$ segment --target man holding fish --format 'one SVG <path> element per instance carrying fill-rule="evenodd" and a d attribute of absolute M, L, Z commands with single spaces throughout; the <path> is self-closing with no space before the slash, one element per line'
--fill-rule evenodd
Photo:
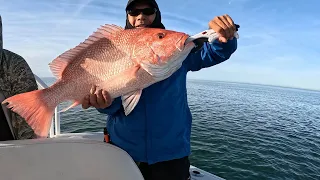
<path fill-rule="evenodd" d="M 196 71 L 216 65 L 230 58 L 237 48 L 237 41 L 234 37 L 236 26 L 228 15 L 218 16 L 209 22 L 209 27 L 220 34 L 219 40 L 212 43 L 194 41 L 185 33 L 166 29 L 161 22 L 161 14 L 157 4 L 154 0 L 129 0 L 126 8 L 127 16 L 125 30 L 121 26 L 106 24 L 101 26 L 86 39 L 78 45 L 68 50 L 57 57 L 49 64 L 50 69 L 57 80 L 48 88 L 21 93 L 7 98 L 2 103 L 25 119 L 38 138 L 46 138 L 49 132 L 54 111 L 57 105 L 63 102 L 72 100 L 73 104 L 62 110 L 62 112 L 81 104 L 85 110 L 93 105 L 100 112 L 108 115 L 107 124 L 106 140 L 128 152 L 137 163 L 145 179 L 166 179 L 185 180 L 190 177 L 189 172 L 190 139 L 192 119 L 191 113 L 187 102 L 186 77 L 189 71 Z"/>
<path fill-rule="evenodd" d="M 188 55 L 180 69 L 168 78 L 155 84 L 143 89 L 140 99 L 134 110 L 130 114 L 126 116 L 123 109 L 121 97 L 112 99 L 107 91 L 101 90 L 97 91 L 95 85 L 91 90 L 91 94 L 85 97 L 82 106 L 85 110 L 91 106 L 95 107 L 99 112 L 107 114 L 107 127 L 108 137 L 111 143 L 123 149 L 130 154 L 137 163 L 145 179 L 150 180 L 165 179 L 186 180 L 190 177 L 189 172 L 190 138 L 192 118 L 187 102 L 186 81 L 186 76 L 189 71 L 196 71 L 216 65 L 228 59 L 235 51 L 237 47 L 237 41 L 234 35 L 236 28 L 232 19 L 227 15 L 214 17 L 209 23 L 209 27 L 220 34 L 219 39 L 212 44 L 206 42 Z M 141 28 L 165 28 L 161 21 L 161 14 L 157 4 L 154 0 L 129 0 L 126 8 L 127 16 L 125 29 Z"/>

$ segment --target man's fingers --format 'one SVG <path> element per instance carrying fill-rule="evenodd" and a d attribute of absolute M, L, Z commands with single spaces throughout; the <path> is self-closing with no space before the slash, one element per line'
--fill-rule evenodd
<path fill-rule="evenodd" d="M 224 29 L 226 33 L 226 36 L 224 36 L 228 39 L 232 37 L 234 35 L 232 26 L 228 21 L 225 16 L 221 16 L 220 19 L 226 26 L 226 28 Z"/>
<path fill-rule="evenodd" d="M 230 25 L 232 25 L 233 31 L 236 32 L 236 24 L 235 26 L 234 22 L 230 16 L 226 14 L 225 16 Z"/>
<path fill-rule="evenodd" d="M 224 28 L 228 28 L 227 27 L 219 18 L 220 17 L 215 17 L 214 20 L 210 21 L 209 25 L 211 29 L 212 29 L 216 32 L 220 34 L 220 36 L 224 36 L 225 38 L 226 34 Z"/>
<path fill-rule="evenodd" d="M 85 109 L 90 108 L 88 107 L 93 106 L 96 108 L 103 108 L 108 107 L 111 103 L 112 102 L 110 97 L 109 94 L 101 89 L 97 91 L 97 88 L 94 84 L 90 90 L 90 94 L 88 95 L 83 99 L 82 108 Z"/>
<path fill-rule="evenodd" d="M 89 95 L 85 96 L 84 100 L 83 98 L 82 107 L 84 109 L 88 109 L 90 106 L 89 99 Z"/>
<path fill-rule="evenodd" d="M 97 102 L 100 108 L 101 107 L 105 106 L 106 103 L 104 98 L 102 94 L 102 89 L 100 89 L 99 91 L 98 89 L 97 96 Z"/>
<path fill-rule="evenodd" d="M 96 90 L 96 86 L 94 85 L 93 85 L 90 90 L 90 94 L 94 94 Z"/>
<path fill-rule="evenodd" d="M 220 36 L 218 40 L 221 42 L 226 43 L 227 43 L 227 39 L 224 37 Z"/>
<path fill-rule="evenodd" d="M 231 17 L 227 14 L 223 17 L 227 20 L 225 21 L 228 21 L 229 25 L 229 31 L 231 32 L 231 36 L 228 38 L 233 39 L 234 37 L 234 35 L 237 30 L 236 29 L 236 24 L 235 26 L 234 22 Z"/>
<path fill-rule="evenodd" d="M 94 84 L 90 90 L 89 101 L 89 102 L 91 105 L 97 108 L 98 108 L 99 104 L 98 106 L 97 100 L 97 97 L 95 93 L 96 89 L 96 87 Z"/>
<path fill-rule="evenodd" d="M 102 94 L 105 100 L 106 104 L 107 107 L 111 105 L 112 101 L 112 100 L 108 92 L 106 91 L 102 91 Z"/>
<path fill-rule="evenodd" d="M 96 94 L 90 94 L 90 104 L 95 107 L 98 108 L 98 106 L 99 106 L 97 102 L 97 98 Z"/>
<path fill-rule="evenodd" d="M 234 34 L 236 31 L 236 27 L 233 21 L 229 15 L 226 14 L 222 16 L 217 16 L 212 20 L 209 23 L 209 27 L 219 34 L 220 36 L 218 40 L 221 42 L 227 42 L 227 40 L 232 39 L 234 38 Z"/>

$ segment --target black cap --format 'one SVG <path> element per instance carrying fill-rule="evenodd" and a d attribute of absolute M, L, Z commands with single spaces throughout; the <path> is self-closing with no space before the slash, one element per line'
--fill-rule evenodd
<path fill-rule="evenodd" d="M 158 11 L 159 9 L 158 5 L 155 0 L 129 0 L 126 7 L 126 11 L 131 8 L 131 5 L 132 7 L 135 3 L 144 2 L 142 3 L 147 3 L 152 7 L 156 8 Z"/>

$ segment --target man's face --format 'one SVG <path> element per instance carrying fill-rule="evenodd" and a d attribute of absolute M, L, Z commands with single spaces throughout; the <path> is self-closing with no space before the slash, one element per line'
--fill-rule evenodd
<path fill-rule="evenodd" d="M 148 4 L 141 3 L 139 4 L 135 4 L 128 12 L 128 19 L 131 25 L 137 28 L 146 27 L 152 24 L 156 16 L 156 9 L 149 6 Z"/>

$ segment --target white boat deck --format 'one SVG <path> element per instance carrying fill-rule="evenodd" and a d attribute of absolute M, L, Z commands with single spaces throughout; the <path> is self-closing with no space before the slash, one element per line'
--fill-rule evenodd
<path fill-rule="evenodd" d="M 57 135 L 47 139 L 39 139 L 12 141 L 4 141 L 0 143 L 0 169 L 1 179 L 11 180 L 58 180 L 62 179 L 75 180 L 109 180 L 113 179 L 130 180 L 143 180 L 141 173 L 133 160 L 126 152 L 119 148 L 108 143 L 103 143 L 103 133 L 71 133 Z M 190 165 L 191 180 L 221 180 L 223 179 Z"/>
<path fill-rule="evenodd" d="M 191 180 L 226 180 L 213 174 L 207 172 L 196 167 L 191 165 L 190 168 Z M 103 133 L 95 132 L 93 133 L 77 133 L 61 134 L 56 137 L 62 138 L 75 139 L 89 139 L 97 141 L 103 141 Z"/>
<path fill-rule="evenodd" d="M 0 142 L 0 173 L 3 180 L 58 180 L 62 179 L 71 180 L 112 180 L 116 179 L 123 180 L 144 180 L 138 168 L 130 156 L 126 152 L 119 148 L 110 144 L 103 142 L 103 133 L 76 133 L 60 134 L 60 118 L 58 110 L 56 109 L 51 128 L 49 138 L 45 139 L 39 139 L 12 141 L 4 141 Z M 190 166 L 191 180 L 225 180 L 221 178 L 193 166 Z M 38 84 L 40 88 L 46 88 L 47 86 L 39 77 L 35 76 Z"/>

